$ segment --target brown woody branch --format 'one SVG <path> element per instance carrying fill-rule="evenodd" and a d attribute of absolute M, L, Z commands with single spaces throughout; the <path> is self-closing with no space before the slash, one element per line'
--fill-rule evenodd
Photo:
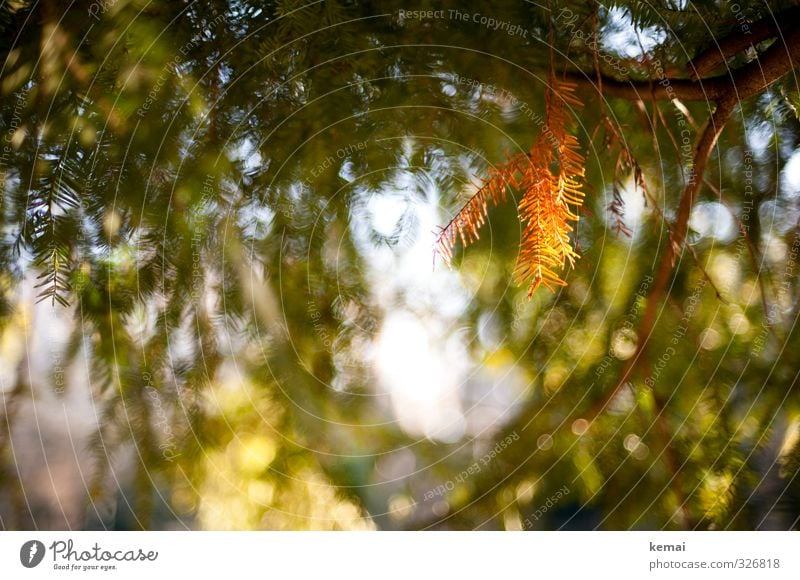
<path fill-rule="evenodd" d="M 703 180 L 704 172 L 712 152 L 725 124 L 739 101 L 755 95 L 800 64 L 800 26 L 795 26 L 787 36 L 778 40 L 755 61 L 738 69 L 729 77 L 719 77 L 698 83 L 716 95 L 717 107 L 711 116 L 697 142 L 693 159 L 692 175 L 685 188 L 679 203 L 675 224 L 670 233 L 670 240 L 658 270 L 646 304 L 639 330 L 639 342 L 635 355 L 626 361 L 614 387 L 604 394 L 585 415 L 591 421 L 601 413 L 623 385 L 629 380 L 638 362 L 644 358 L 655 323 L 658 306 L 668 291 L 667 287 L 678 256 L 685 240 L 691 211 Z M 648 83 L 627 87 L 640 99 L 649 95 L 655 99 L 662 95 L 665 99 L 668 84 L 660 85 L 658 90 L 644 91 L 652 85 Z M 692 99 L 694 95 L 683 89 L 679 98 Z M 717 93 L 725 82 L 728 86 L 727 90 Z M 678 87 L 685 87 L 687 82 L 682 80 Z M 609 85 L 604 81 L 604 89 L 607 94 Z M 715 87 L 712 92 L 708 87 Z"/>
<path fill-rule="evenodd" d="M 752 24 L 738 26 L 736 31 L 702 52 L 689 62 L 687 66 L 690 77 L 694 80 L 701 78 L 723 64 L 730 58 L 761 42 L 773 38 L 783 36 L 789 25 L 800 20 L 800 7 L 792 7 L 777 15 L 772 14 Z"/>
<path fill-rule="evenodd" d="M 702 176 L 717 140 L 736 103 L 735 99 L 725 99 L 719 105 L 708 121 L 696 145 L 692 173 L 685 188 L 679 204 L 675 223 L 670 232 L 670 240 L 655 277 L 651 291 L 648 297 L 638 333 L 639 341 L 635 355 L 626 360 L 617 383 L 597 401 L 586 415 L 589 420 L 595 419 L 605 408 L 618 391 L 629 379 L 638 362 L 643 359 L 655 324 L 657 308 L 666 292 L 677 257 L 681 250 L 688 228 L 688 223 L 692 208 L 701 184 Z"/>
<path fill-rule="evenodd" d="M 639 331 L 639 342 L 636 353 L 625 362 L 620 376 L 615 386 L 602 396 L 586 414 L 591 421 L 598 416 L 619 390 L 629 379 L 638 362 L 643 359 L 655 324 L 657 309 L 663 296 L 668 293 L 667 286 L 687 233 L 689 217 L 703 180 L 704 172 L 712 152 L 722 130 L 738 102 L 760 92 L 800 64 L 800 26 L 793 26 L 785 36 L 781 35 L 758 59 L 734 71 L 731 75 L 711 78 L 704 81 L 670 80 L 666 82 L 625 83 L 618 81 L 603 81 L 604 92 L 609 95 L 644 100 L 649 96 L 652 100 L 678 98 L 689 100 L 717 100 L 717 108 L 711 116 L 697 142 L 693 160 L 692 174 L 681 197 L 674 226 L 670 232 L 670 241 L 655 277 L 654 283 L 646 304 Z M 723 39 L 721 45 L 732 46 L 734 42 Z M 758 30 L 760 35 L 770 32 Z"/>
<path fill-rule="evenodd" d="M 598 84 L 591 75 L 580 73 L 568 73 L 565 78 L 582 86 L 599 92 L 599 85 L 602 84 L 602 96 L 616 97 L 643 101 L 668 100 L 676 98 L 687 101 L 718 101 L 730 98 L 746 99 L 762 91 L 794 68 L 796 64 L 800 64 L 800 25 L 794 25 L 755 60 L 729 74 L 711 77 L 697 81 L 667 77 L 643 81 L 623 81 L 603 76 Z"/>
<path fill-rule="evenodd" d="M 647 101 L 668 100 L 674 98 L 689 101 L 715 101 L 723 94 L 729 79 L 722 77 L 714 77 L 697 82 L 686 79 L 680 79 L 668 78 L 643 81 L 627 81 L 615 79 L 607 76 L 601 76 L 602 90 L 601 94 L 596 78 L 583 73 L 567 73 L 566 78 L 581 87 L 596 91 L 605 97 L 614 97 L 640 101 Z"/>

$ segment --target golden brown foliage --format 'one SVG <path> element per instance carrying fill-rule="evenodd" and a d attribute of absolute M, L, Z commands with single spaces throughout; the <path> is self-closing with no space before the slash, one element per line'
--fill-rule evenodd
<path fill-rule="evenodd" d="M 452 258 L 452 251 L 458 238 L 465 247 L 479 238 L 478 230 L 485 223 L 489 205 L 497 205 L 507 199 L 507 188 L 511 187 L 523 193 L 517 209 L 523 228 L 518 259 L 513 275 L 518 284 L 529 283 L 529 298 L 542 283 L 552 291 L 566 284 L 560 273 L 567 265 L 574 266 L 574 261 L 578 256 L 569 237 L 573 229 L 571 223 L 579 220 L 578 212 L 585 196 L 581 189 L 585 160 L 580 153 L 577 138 L 568 131 L 569 119 L 568 107 L 574 109 L 583 105 L 575 95 L 575 84 L 551 77 L 546 95 L 546 113 L 544 126 L 529 152 L 511 157 L 507 162 L 491 169 L 485 183 L 439 234 L 436 243 L 436 252 L 449 264 Z"/>

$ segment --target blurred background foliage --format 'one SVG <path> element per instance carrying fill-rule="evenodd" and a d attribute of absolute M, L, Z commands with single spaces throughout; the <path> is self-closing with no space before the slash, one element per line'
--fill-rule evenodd
<path fill-rule="evenodd" d="M 793 74 L 740 105 L 721 137 L 693 212 L 688 241 L 658 315 L 646 358 L 594 418 L 589 412 L 610 393 L 638 343 L 637 322 L 669 234 L 660 213 L 672 220 L 683 186 L 680 118 L 692 120 L 692 140 L 710 112 L 709 103 L 644 103 L 584 91 L 576 131 L 587 157 L 586 204 L 575 238 L 582 257 L 559 293 L 537 292 L 532 300 L 510 282 L 521 232 L 512 202 L 492 212 L 479 243 L 457 254 L 453 269 L 431 266 L 435 234 L 474 192 L 489 167 L 530 148 L 538 133 L 548 69 L 594 74 L 595 53 L 582 38 L 597 38 L 604 59 L 597 63 L 608 77 L 654 78 L 653 61 L 679 77 L 691 57 L 739 27 L 789 3 L 702 1 L 643 4 L 638 2 L 492 3 L 319 0 L 88 1 L 11 0 L 1 6 L 2 178 L 0 261 L 0 528 L 403 529 L 785 529 L 798 526 L 800 445 L 797 318 L 800 169 L 797 84 Z M 625 147 L 642 168 L 650 199 L 636 185 L 633 167 L 618 164 Z M 626 229 L 622 236 L 608 208 L 615 197 Z M 408 10 L 439 10 L 444 17 L 415 18 Z M 579 17 L 568 27 L 559 18 L 562 8 Z"/>

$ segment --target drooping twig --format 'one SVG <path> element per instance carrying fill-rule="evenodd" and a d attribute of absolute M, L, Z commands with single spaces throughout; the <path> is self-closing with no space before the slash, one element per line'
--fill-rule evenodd
<path fill-rule="evenodd" d="M 635 354 L 625 361 L 621 374 L 614 387 L 605 393 L 584 416 L 593 421 L 605 408 L 609 402 L 629 379 L 638 361 L 644 357 L 655 322 L 658 306 L 664 296 L 677 258 L 683 245 L 688 228 L 688 223 L 694 201 L 699 190 L 705 168 L 722 129 L 733 110 L 736 101 L 728 99 L 720 103 L 710 118 L 698 140 L 693 160 L 693 172 L 688 181 L 679 204 L 675 223 L 670 232 L 670 239 L 653 282 L 652 290 L 648 296 L 638 333 L 639 341 Z"/>
<path fill-rule="evenodd" d="M 607 119 L 604 125 L 620 143 L 620 154 L 624 161 L 624 165 L 632 170 L 635 184 L 642 192 L 646 204 L 652 207 L 658 219 L 673 237 L 672 226 L 655 198 L 651 193 L 644 178 L 643 173 L 632 153 L 611 123 Z M 720 301 L 727 303 L 720 290 L 700 260 L 698 255 L 692 246 L 687 246 L 693 259 Z M 676 155 L 679 151 L 679 147 L 662 115 L 662 122 L 675 147 Z M 658 151 L 658 145 L 654 133 L 653 136 L 656 151 Z M 610 206 L 613 214 L 615 199 Z M 660 110 L 656 107 L 657 113 L 661 115 Z"/>
<path fill-rule="evenodd" d="M 517 211 L 523 228 L 518 259 L 514 272 L 515 281 L 519 284 L 527 284 L 529 298 L 541 284 L 553 291 L 558 287 L 566 285 L 560 272 L 567 266 L 571 267 L 578 256 L 570 236 L 574 223 L 579 220 L 578 212 L 583 202 L 582 184 L 586 161 L 579 151 L 578 139 L 567 130 L 571 117 L 571 110 L 583 106 L 574 93 L 575 85 L 559 81 L 551 70 L 546 98 L 546 113 L 542 130 L 528 153 L 515 155 L 505 163 L 491 169 L 486 182 L 439 233 L 435 242 L 435 250 L 448 264 L 451 260 L 453 248 L 459 239 L 464 247 L 479 238 L 479 229 L 485 223 L 490 206 L 497 205 L 506 199 L 509 186 L 522 192 Z"/>

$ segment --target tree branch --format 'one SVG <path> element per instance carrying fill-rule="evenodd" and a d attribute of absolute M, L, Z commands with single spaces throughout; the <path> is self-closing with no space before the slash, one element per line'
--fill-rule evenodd
<path fill-rule="evenodd" d="M 736 31 L 702 52 L 689 62 L 687 66 L 690 77 L 694 80 L 701 78 L 716 68 L 722 65 L 730 58 L 756 44 L 768 39 L 784 35 L 781 26 L 783 22 L 783 29 L 787 30 L 790 24 L 796 22 L 800 19 L 800 7 L 792 7 L 779 14 L 772 14 L 750 25 L 738 27 Z"/>
<path fill-rule="evenodd" d="M 722 101 L 709 119 L 697 143 L 690 176 L 680 201 L 675 224 L 671 230 L 669 243 L 654 280 L 651 292 L 648 296 L 638 335 L 639 341 L 635 355 L 626 360 L 621 374 L 614 387 L 604 394 L 584 416 L 591 421 L 595 419 L 605 408 L 610 401 L 629 379 L 639 360 L 643 359 L 655 324 L 657 308 L 667 291 L 667 286 L 687 233 L 690 213 L 702 181 L 702 177 L 713 149 L 724 126 L 735 106 L 736 100 L 729 98 Z"/>
<path fill-rule="evenodd" d="M 589 410 L 584 416 L 591 421 L 599 415 L 624 384 L 629 380 L 638 362 L 644 358 L 654 328 L 658 306 L 669 292 L 667 286 L 687 233 L 689 218 L 710 156 L 725 124 L 739 101 L 755 95 L 793 69 L 796 63 L 800 64 L 800 26 L 794 26 L 786 37 L 781 37 L 756 60 L 738 69 L 728 77 L 718 77 L 697 83 L 696 87 L 705 86 L 709 94 L 714 93 L 718 102 L 717 108 L 711 116 L 697 142 L 690 175 L 679 204 L 675 224 L 670 233 L 670 240 L 662 260 L 646 303 L 638 334 L 639 342 L 634 356 L 626 360 L 619 378 L 614 387 L 604 394 Z M 628 95 L 635 94 L 638 100 L 651 95 L 653 99 L 666 96 L 666 87 L 674 86 L 667 83 L 658 85 L 658 90 L 644 91 L 650 88 L 650 83 L 631 83 L 622 91 L 624 84 L 617 81 L 616 89 Z M 681 87 L 681 95 L 675 89 L 676 97 L 689 100 L 695 95 L 684 88 L 689 81 L 682 81 L 676 86 Z M 610 95 L 609 82 L 603 81 L 604 91 Z M 727 90 L 717 93 L 718 88 L 726 85 Z"/>
<path fill-rule="evenodd" d="M 717 107 L 710 116 L 697 141 L 689 176 L 680 201 L 674 226 L 669 229 L 670 239 L 647 300 L 638 335 L 639 341 L 635 354 L 625 362 L 615 386 L 607 391 L 583 416 L 591 422 L 601 414 L 611 400 L 628 381 L 640 360 L 644 360 L 656 320 L 657 310 L 664 297 L 668 297 L 668 286 L 677 258 L 682 250 L 688 229 L 688 223 L 692 208 L 703 181 L 703 174 L 723 128 L 739 101 L 755 95 L 793 69 L 795 61 L 800 63 L 800 25 L 785 37 L 778 40 L 755 61 L 738 69 L 729 75 L 718 76 L 696 82 L 691 80 L 666 78 L 649 81 L 622 81 L 599 75 L 594 79 L 582 73 L 568 73 L 565 78 L 583 87 L 590 87 L 602 95 L 641 101 L 650 101 L 678 99 L 690 101 L 717 102 Z M 680 482 L 680 461 L 672 444 L 673 440 L 664 413 L 664 404 L 658 394 L 654 393 L 657 416 L 657 430 L 664 443 L 664 451 L 667 464 L 674 474 L 670 482 L 679 502 L 683 507 L 687 501 Z M 416 530 L 435 527 L 452 516 L 415 523 Z M 689 514 L 683 511 L 684 527 L 694 527 Z M 555 432 L 566 430 L 572 421 L 564 420 Z M 478 501 L 484 494 L 471 501 Z"/>
<path fill-rule="evenodd" d="M 605 96 L 646 101 L 678 99 L 688 101 L 718 101 L 729 98 L 744 100 L 762 91 L 794 68 L 800 61 L 800 25 L 794 25 L 785 36 L 781 36 L 755 60 L 725 75 L 716 76 L 696 81 L 667 77 L 642 81 L 624 81 L 602 76 L 597 83 L 591 75 L 582 73 L 567 73 L 566 79 L 584 88 L 590 88 Z M 602 94 L 598 87 L 602 84 Z"/>
<path fill-rule="evenodd" d="M 714 77 L 696 82 L 688 79 L 665 78 L 640 81 L 625 81 L 601 75 L 602 93 L 596 78 L 587 73 L 566 73 L 565 78 L 569 81 L 575 83 L 581 88 L 596 91 L 602 96 L 616 97 L 631 100 L 651 101 L 668 100 L 675 98 L 688 101 L 715 101 L 724 95 L 729 82 L 729 77 Z"/>
<path fill-rule="evenodd" d="M 734 71 L 730 77 L 729 85 L 726 92 L 720 98 L 724 98 L 728 95 L 739 100 L 744 100 L 761 92 L 800 64 L 800 25 L 795 24 L 785 36 L 781 36 L 755 60 Z"/>

